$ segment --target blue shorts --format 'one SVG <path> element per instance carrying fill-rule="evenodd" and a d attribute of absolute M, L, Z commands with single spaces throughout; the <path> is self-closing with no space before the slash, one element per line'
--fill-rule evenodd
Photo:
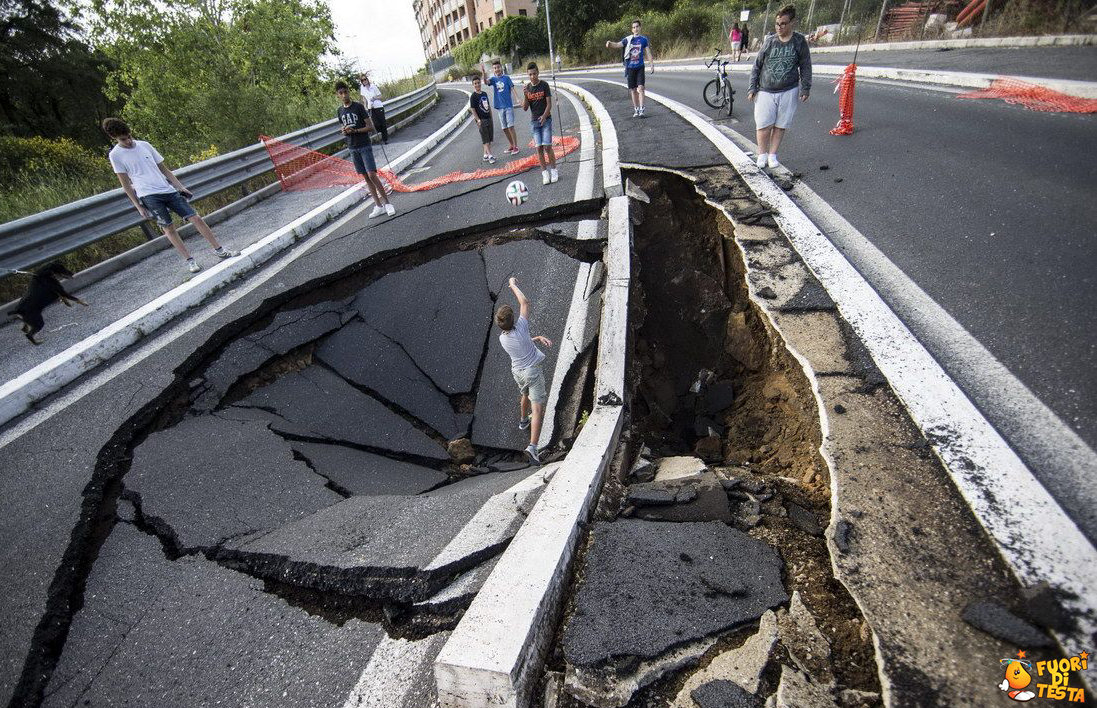
<path fill-rule="evenodd" d="M 367 145 L 355 148 L 349 148 L 355 169 L 357 173 L 364 175 L 370 172 L 376 172 L 377 169 L 372 150 L 372 145 Z"/>
<path fill-rule="evenodd" d="M 543 126 L 539 121 L 535 120 L 531 122 L 531 130 L 535 146 L 551 146 L 552 142 L 552 119 L 551 116 L 544 121 Z"/>
<path fill-rule="evenodd" d="M 168 226 L 172 225 L 171 211 L 183 218 L 187 219 L 197 214 L 180 192 L 174 191 L 170 192 L 152 194 L 139 197 L 141 203 L 155 218 L 157 223 L 162 226 Z"/>
<path fill-rule="evenodd" d="M 514 111 L 513 107 L 497 109 L 499 116 L 501 127 L 503 129 L 512 128 L 515 124 Z"/>

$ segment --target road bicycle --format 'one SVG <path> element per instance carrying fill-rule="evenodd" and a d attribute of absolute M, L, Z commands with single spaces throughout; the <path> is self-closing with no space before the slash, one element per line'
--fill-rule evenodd
<path fill-rule="evenodd" d="M 734 91 L 728 76 L 727 67 L 730 61 L 721 61 L 719 57 L 720 53 L 718 49 L 713 57 L 705 63 L 706 68 L 713 68 L 716 76 L 707 82 L 703 89 L 703 98 L 706 104 L 712 108 L 719 110 L 726 109 L 728 117 L 732 115 L 734 96 Z"/>

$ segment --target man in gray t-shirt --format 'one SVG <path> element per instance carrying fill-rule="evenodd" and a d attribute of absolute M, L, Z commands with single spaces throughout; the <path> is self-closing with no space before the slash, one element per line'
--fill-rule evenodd
<path fill-rule="evenodd" d="M 520 415 L 519 430 L 530 429 L 530 444 L 526 449 L 526 454 L 534 464 L 540 464 L 537 442 L 540 435 L 547 398 L 547 387 L 542 364 L 545 354 L 537 348 L 535 342 L 547 347 L 553 346 L 551 340 L 542 336 L 531 336 L 529 321 L 530 301 L 518 287 L 516 278 L 511 277 L 508 285 L 519 302 L 519 317 L 515 320 L 513 308 L 508 305 L 501 306 L 495 315 L 496 323 L 502 331 L 499 337 L 500 343 L 511 359 L 512 374 L 520 390 Z"/>
<path fill-rule="evenodd" d="M 756 104 L 754 109 L 758 146 L 757 167 L 776 169 L 779 165 L 776 154 L 785 131 L 790 127 L 798 102 L 808 101 L 812 79 L 810 52 L 805 36 L 793 31 L 796 14 L 795 6 L 787 5 L 776 12 L 776 33 L 765 37 L 752 68 L 747 98 Z"/>

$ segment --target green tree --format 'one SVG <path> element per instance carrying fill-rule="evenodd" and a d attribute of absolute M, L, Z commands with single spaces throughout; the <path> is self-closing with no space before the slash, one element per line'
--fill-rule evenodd
<path fill-rule="evenodd" d="M 322 0 L 175 0 L 169 4 L 154 0 L 92 0 L 96 18 L 92 26 L 96 39 L 117 65 L 108 75 L 108 96 L 126 98 L 122 113 L 136 133 L 151 140 L 178 165 L 214 145 L 226 152 L 254 142 L 260 134 L 276 135 L 306 126 L 334 113 L 331 87 L 323 79 L 322 56 L 336 53 L 330 11 Z"/>
<path fill-rule="evenodd" d="M 110 60 L 103 54 L 92 50 L 83 39 L 80 26 L 54 5 L 36 0 L 0 0 L 0 132 L 22 137 L 70 138 L 89 147 L 105 145 L 105 140 L 97 126 L 100 119 L 117 108 L 117 104 L 107 100 L 103 91 Z"/>
<path fill-rule="evenodd" d="M 596 23 L 603 20 L 616 19 L 620 12 L 620 4 L 612 0 L 547 0 L 552 3 L 549 12 L 551 13 L 554 45 L 570 54 L 574 54 L 580 47 L 584 34 Z M 538 8 L 537 21 L 543 28 L 545 22 L 544 13 L 545 5 L 542 1 Z"/>

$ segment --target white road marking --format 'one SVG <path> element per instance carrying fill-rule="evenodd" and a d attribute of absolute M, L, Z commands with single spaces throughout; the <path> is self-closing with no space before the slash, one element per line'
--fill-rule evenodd
<path fill-rule="evenodd" d="M 418 641 L 410 641 L 403 639 L 394 639 L 386 635 L 376 647 L 357 684 L 343 704 L 343 708 L 422 708 L 406 704 L 418 682 L 420 690 L 429 681 L 429 662 L 448 637 L 448 632 L 443 632 Z"/>

